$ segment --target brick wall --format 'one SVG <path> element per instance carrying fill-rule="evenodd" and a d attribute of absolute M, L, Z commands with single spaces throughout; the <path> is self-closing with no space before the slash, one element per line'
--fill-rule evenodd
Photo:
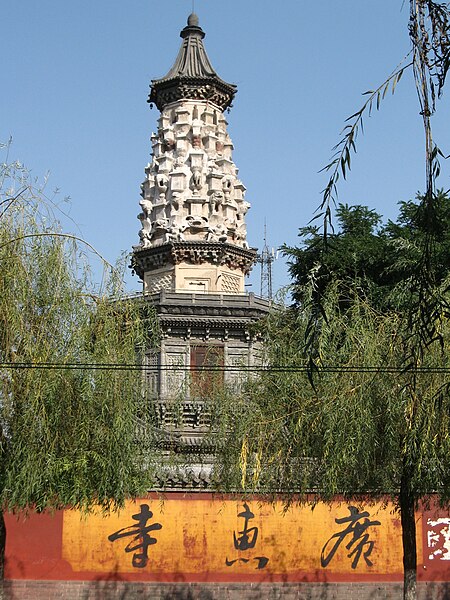
<path fill-rule="evenodd" d="M 5 581 L 6 600 L 402 600 L 402 585 L 398 583 L 352 583 L 333 584 L 305 583 L 275 584 L 162 584 L 110 582 L 39 581 Z M 418 584 L 418 600 L 450 600 L 450 583 L 433 582 Z"/>

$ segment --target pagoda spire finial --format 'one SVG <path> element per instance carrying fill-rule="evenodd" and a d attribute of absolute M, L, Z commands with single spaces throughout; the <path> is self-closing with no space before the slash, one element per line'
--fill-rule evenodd
<path fill-rule="evenodd" d="M 179 33 L 183 40 L 180 50 L 172 67 L 164 77 L 152 81 L 148 103 L 155 104 L 161 112 L 166 105 L 179 100 L 207 100 L 213 103 L 223 111 L 230 107 L 237 90 L 236 85 L 225 82 L 217 75 L 207 55 L 203 42 L 205 34 L 199 24 L 198 16 L 193 11 L 188 17 L 187 26 Z"/>
<path fill-rule="evenodd" d="M 187 21 L 187 25 L 190 27 L 194 26 L 198 27 L 199 25 L 199 19 L 197 14 L 195 14 L 194 9 L 191 14 L 189 16 Z"/>

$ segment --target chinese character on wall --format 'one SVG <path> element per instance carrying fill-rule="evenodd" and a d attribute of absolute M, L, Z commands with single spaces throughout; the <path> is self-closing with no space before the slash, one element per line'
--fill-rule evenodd
<path fill-rule="evenodd" d="M 243 503 L 244 510 L 237 515 L 244 520 L 241 530 L 233 532 L 233 540 L 234 548 L 238 551 L 247 553 L 246 555 L 231 559 L 230 561 L 227 556 L 225 563 L 227 567 L 230 567 L 237 563 L 241 562 L 245 564 L 251 561 L 256 563 L 256 569 L 262 569 L 266 567 L 269 561 L 268 557 L 262 556 L 253 556 L 247 552 L 254 549 L 257 543 L 259 530 L 257 526 L 250 526 L 250 521 L 254 519 L 254 515 L 247 503 Z"/>
<path fill-rule="evenodd" d="M 133 567 L 138 568 L 144 568 L 148 562 L 148 552 L 149 546 L 157 543 L 157 540 L 149 535 L 150 531 L 162 530 L 162 525 L 158 523 L 146 524 L 154 516 L 147 504 L 141 504 L 139 513 L 132 515 L 132 519 L 137 522 L 108 536 L 108 541 L 113 542 L 119 539 L 130 537 L 132 538 L 125 548 L 126 553 L 134 552 L 132 560 Z"/>

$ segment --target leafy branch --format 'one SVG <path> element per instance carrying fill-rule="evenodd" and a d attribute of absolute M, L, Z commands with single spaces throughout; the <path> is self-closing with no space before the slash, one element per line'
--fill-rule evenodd
<path fill-rule="evenodd" d="M 81 243 L 91 250 L 94 254 L 100 258 L 102 262 L 112 270 L 116 268 L 108 262 L 91 244 L 82 238 L 79 237 L 72 234 L 53 232 L 43 232 L 39 233 L 27 234 L 12 238 L 0 245 L 0 249 L 8 245 L 25 239 L 45 237 L 62 238 L 75 241 Z"/>
<path fill-rule="evenodd" d="M 22 197 L 22 196 L 25 192 L 27 189 L 27 187 L 25 187 L 15 194 L 16 195 L 9 196 L 4 199 L 0 201 L 0 207 L 1 207 L 6 204 L 8 205 L 4 208 L 3 208 L 0 214 L 0 218 L 3 217 L 7 210 L 12 206 L 15 201 Z"/>
<path fill-rule="evenodd" d="M 60 190 L 55 190 L 52 197 L 44 192 L 48 182 L 48 173 L 42 181 L 32 177 L 30 172 L 21 161 L 9 161 L 9 155 L 13 141 L 11 136 L 8 141 L 0 144 L 0 149 L 4 149 L 7 158 L 0 164 L 0 222 L 3 232 L 10 231 L 10 236 L 3 236 L 0 245 L 0 250 L 12 244 L 28 239 L 46 238 L 50 240 L 62 239 L 82 245 L 99 258 L 103 267 L 103 274 L 101 287 L 112 278 L 122 279 L 122 270 L 119 265 L 114 266 L 108 261 L 89 243 L 82 236 L 52 229 L 47 223 L 60 225 L 56 215 L 57 211 L 73 223 L 72 219 L 54 199 Z M 26 222 L 27 215 L 32 214 L 40 226 L 40 231 L 23 231 L 22 227 L 15 227 L 20 223 Z M 68 196 L 63 201 L 69 201 Z"/>
<path fill-rule="evenodd" d="M 436 180 L 440 173 L 440 165 L 439 158 L 447 158 L 434 142 L 432 133 L 431 118 L 436 109 L 436 99 L 441 97 L 450 66 L 450 11 L 448 3 L 435 2 L 431 0 L 410 0 L 409 33 L 413 49 L 413 69 L 415 82 L 423 123 L 425 139 L 425 166 L 426 176 L 425 189 L 421 209 L 423 216 L 425 234 L 417 267 L 411 286 L 415 293 L 411 293 L 413 300 L 408 316 L 408 329 L 406 361 L 415 366 L 422 360 L 424 352 L 436 341 L 443 347 L 443 342 L 440 325 L 444 314 L 449 312 L 449 305 L 445 295 L 436 290 L 436 284 L 433 267 L 433 258 L 435 251 L 435 241 L 438 222 L 436 211 L 437 196 L 435 186 Z"/>
<path fill-rule="evenodd" d="M 318 209 L 320 212 L 316 215 L 315 219 L 323 217 L 323 239 L 326 245 L 328 234 L 328 229 L 332 227 L 331 205 L 336 203 L 338 195 L 337 184 L 341 175 L 345 180 L 351 168 L 351 157 L 352 153 L 356 154 L 356 141 L 359 131 L 364 132 L 363 119 L 366 115 L 370 116 L 375 105 L 377 111 L 389 90 L 394 94 L 397 85 L 400 81 L 405 70 L 413 65 L 413 61 L 403 65 L 404 61 L 410 56 L 411 51 L 401 62 L 394 71 L 383 83 L 374 90 L 368 90 L 362 94 L 368 97 L 360 109 L 345 120 L 347 124 L 341 132 L 342 138 L 333 148 L 334 153 L 329 163 L 318 172 L 332 172 L 323 193 L 322 201 Z"/>
<path fill-rule="evenodd" d="M 347 124 L 341 132 L 342 138 L 333 148 L 334 153 L 329 163 L 318 172 L 331 172 L 329 180 L 323 191 L 323 196 L 321 204 L 317 209 L 318 213 L 312 220 L 323 217 L 323 229 L 321 242 L 326 250 L 328 243 L 328 229 L 333 230 L 331 204 L 336 204 L 338 196 L 338 182 L 341 176 L 345 180 L 351 168 L 351 156 L 357 152 L 356 142 L 359 132 L 364 133 L 364 119 L 367 114 L 369 118 L 375 106 L 377 112 L 390 89 L 393 95 L 405 71 L 413 65 L 413 61 L 404 64 L 412 52 L 409 52 L 390 75 L 375 90 L 368 90 L 362 94 L 368 97 L 361 108 L 346 119 Z M 310 382 L 314 386 L 314 376 L 318 372 L 316 347 L 321 321 L 326 320 L 323 308 L 323 294 L 329 280 L 329 274 L 323 264 L 317 264 L 313 270 L 309 273 L 308 282 L 310 289 L 310 302 L 316 307 L 312 312 L 305 333 L 305 350 L 308 357 L 308 375 Z"/>
<path fill-rule="evenodd" d="M 432 260 L 434 249 L 437 223 L 435 182 L 441 171 L 440 158 L 449 159 L 433 141 L 431 119 L 436 109 L 436 99 L 441 97 L 450 67 L 450 9 L 448 3 L 431 0 L 410 0 L 409 33 L 412 49 L 390 76 L 376 89 L 365 92 L 367 99 L 361 108 L 345 120 L 347 124 L 342 132 L 343 137 L 333 149 L 335 153 L 330 161 L 321 171 L 330 172 L 329 180 L 323 192 L 322 201 L 314 218 L 323 218 L 323 229 L 321 243 L 326 252 L 328 241 L 328 231 L 333 229 L 331 205 L 336 203 L 338 195 L 338 182 L 340 178 L 346 179 L 351 167 L 351 157 L 356 151 L 356 140 L 359 133 L 364 131 L 363 121 L 365 116 L 369 116 L 374 108 L 378 110 L 388 91 L 394 92 L 405 70 L 412 66 L 416 91 L 418 96 L 425 137 L 425 158 L 426 184 L 421 207 L 424 217 L 424 238 L 416 271 L 410 286 L 411 303 L 408 318 L 407 344 L 409 348 L 404 364 L 417 364 L 421 359 L 425 350 L 435 341 L 440 340 L 439 325 L 442 315 L 448 311 L 448 304 L 443 294 L 436 294 Z M 317 316 L 307 329 L 306 346 L 307 352 L 313 356 L 318 327 L 320 328 L 320 310 L 323 292 L 329 280 L 329 274 L 321 263 L 315 271 L 315 279 L 321 283 L 317 288 L 314 299 L 319 308 Z M 412 61 L 404 63 L 412 53 Z"/>

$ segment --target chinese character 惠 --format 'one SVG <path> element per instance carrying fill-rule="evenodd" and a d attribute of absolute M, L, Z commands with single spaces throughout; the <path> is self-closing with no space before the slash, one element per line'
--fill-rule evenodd
<path fill-rule="evenodd" d="M 157 543 L 157 540 L 149 535 L 149 532 L 162 529 L 162 525 L 158 523 L 147 525 L 147 521 L 152 518 L 153 514 L 146 503 L 140 506 L 140 512 L 131 516 L 137 523 L 122 529 L 108 536 L 109 541 L 113 542 L 118 539 L 132 536 L 131 540 L 125 548 L 125 553 L 134 552 L 132 563 L 133 567 L 139 568 L 143 568 L 147 565 L 148 559 L 148 550 L 149 546 Z"/>
<path fill-rule="evenodd" d="M 253 527 L 249 528 L 248 525 L 249 521 L 254 518 L 254 514 L 250 510 L 247 504 L 245 502 L 244 505 L 245 511 L 238 513 L 238 517 L 241 517 L 245 519 L 243 530 L 238 532 L 238 536 L 236 536 L 236 532 L 233 532 L 234 543 L 234 547 L 238 550 L 246 550 L 254 547 L 256 543 L 258 535 L 258 527 Z"/>
<path fill-rule="evenodd" d="M 244 511 L 238 513 L 238 517 L 244 518 L 244 522 L 242 530 L 237 532 L 233 532 L 233 539 L 235 550 L 246 551 L 255 547 L 258 536 L 258 527 L 249 527 L 249 521 L 253 519 L 254 515 L 251 511 L 247 503 L 244 503 Z M 251 558 L 257 562 L 256 569 L 262 569 L 268 564 L 269 560 L 267 557 L 261 556 Z M 234 563 L 239 562 L 248 563 L 250 559 L 241 557 L 233 560 L 226 558 L 225 562 L 226 566 L 232 566 Z"/>
<path fill-rule="evenodd" d="M 351 565 L 352 569 L 356 568 L 362 555 L 368 567 L 373 565 L 369 558 L 374 546 L 374 541 L 369 540 L 368 528 L 372 526 L 378 526 L 382 523 L 378 521 L 370 521 L 368 511 L 359 512 L 357 508 L 353 506 L 349 506 L 350 515 L 346 517 L 335 519 L 336 524 L 347 524 L 347 526 L 341 531 L 332 535 L 323 547 L 321 555 L 321 563 L 322 567 L 327 567 L 344 539 L 347 543 L 345 547 L 349 551 L 348 558 L 353 558 Z"/>

